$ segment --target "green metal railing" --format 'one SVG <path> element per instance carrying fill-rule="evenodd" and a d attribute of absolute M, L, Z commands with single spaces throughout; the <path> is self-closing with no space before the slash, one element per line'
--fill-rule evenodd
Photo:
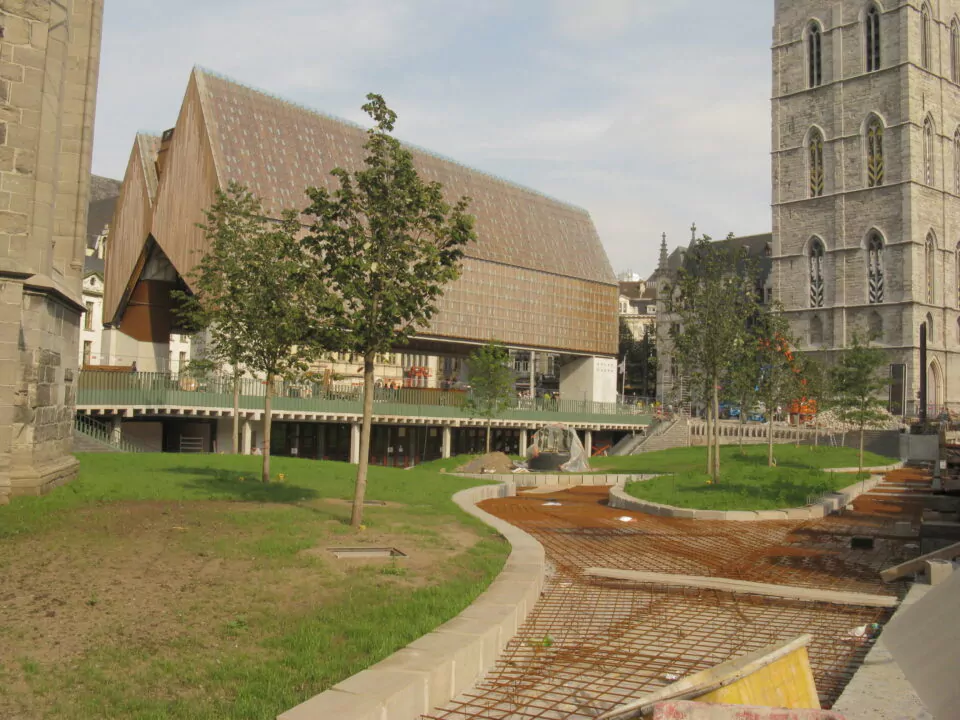
<path fill-rule="evenodd" d="M 88 371 L 79 374 L 77 406 L 97 408 L 178 406 L 200 408 L 230 408 L 233 404 L 233 379 L 225 376 L 196 376 L 158 373 Z M 637 413 L 637 406 L 563 399 L 516 398 L 513 406 L 502 413 L 499 419 L 518 420 L 647 425 L 651 417 Z M 424 417 L 469 418 L 473 416 L 467 408 L 468 393 L 463 391 L 410 388 L 397 389 L 376 388 L 374 402 L 374 414 Z M 358 414 L 362 413 L 362 387 L 328 386 L 314 382 L 277 380 L 274 384 L 273 409 L 287 412 L 320 412 Z M 266 385 L 264 381 L 244 377 L 240 382 L 240 409 L 258 410 L 263 408 Z"/>

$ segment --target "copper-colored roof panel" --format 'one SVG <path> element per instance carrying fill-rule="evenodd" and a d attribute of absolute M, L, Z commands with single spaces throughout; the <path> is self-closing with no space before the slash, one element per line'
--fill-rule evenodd
<path fill-rule="evenodd" d="M 361 167 L 367 133 L 357 126 L 309 110 L 203 71 L 196 71 L 221 184 L 236 180 L 261 197 L 269 214 L 276 215 L 284 208 L 301 208 L 308 203 L 303 190 L 309 186 L 336 187 L 329 172 L 338 166 L 351 170 Z M 617 282 L 588 212 L 416 148 L 411 148 L 419 171 L 426 180 L 441 182 L 450 201 L 466 195 L 472 198 L 470 210 L 477 218 L 478 241 L 466 251 L 469 257 L 612 285 Z"/>

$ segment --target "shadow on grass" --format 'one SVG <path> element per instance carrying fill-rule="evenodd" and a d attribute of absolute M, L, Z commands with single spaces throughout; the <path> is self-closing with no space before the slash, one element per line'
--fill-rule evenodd
<path fill-rule="evenodd" d="M 205 491 L 216 497 L 228 496 L 233 499 L 251 502 L 278 503 L 291 503 L 319 498 L 319 494 L 315 489 L 278 482 L 265 484 L 260 481 L 260 472 L 250 473 L 214 468 L 203 468 L 183 466 L 169 468 L 168 472 L 191 476 L 194 482 L 187 482 L 183 487 Z"/>

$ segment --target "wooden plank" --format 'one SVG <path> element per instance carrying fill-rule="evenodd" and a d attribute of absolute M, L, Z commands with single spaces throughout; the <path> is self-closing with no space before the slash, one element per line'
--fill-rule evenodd
<path fill-rule="evenodd" d="M 881 578 L 887 583 L 918 572 L 924 569 L 926 560 L 939 559 L 952 560 L 960 556 L 960 542 L 954 544 L 936 551 L 931 552 L 914 559 L 889 568 L 880 573 Z"/>
<path fill-rule="evenodd" d="M 898 603 L 897 598 L 875 595 L 760 583 L 721 578 L 599 568 L 588 568 L 583 572 L 588 576 L 686 588 L 709 589 L 727 592 L 752 594 L 796 600 L 868 607 L 895 607 Z"/>

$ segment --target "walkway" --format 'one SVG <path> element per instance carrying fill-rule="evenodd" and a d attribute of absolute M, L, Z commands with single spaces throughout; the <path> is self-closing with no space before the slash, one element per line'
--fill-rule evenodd
<path fill-rule="evenodd" d="M 919 554 L 918 541 L 895 536 L 894 521 L 919 521 L 923 493 L 930 488 L 930 480 L 916 469 L 892 472 L 875 491 L 855 502 L 853 511 L 816 521 L 738 523 L 682 520 L 619 511 L 604 506 L 607 488 L 581 487 L 549 495 L 533 494 L 482 503 L 483 508 L 525 530 L 543 544 L 554 571 L 536 608 L 493 670 L 480 684 L 430 717 L 439 720 L 586 720 L 687 674 L 772 643 L 812 633 L 811 663 L 824 708 L 832 706 L 873 643 L 850 635 L 851 629 L 890 618 L 888 610 L 789 601 L 711 591 L 673 590 L 628 582 L 592 579 L 582 575 L 585 567 L 601 567 L 723 577 L 770 583 L 903 596 L 907 583 L 885 585 L 879 580 L 878 570 Z M 851 549 L 851 536 L 873 539 L 873 548 Z"/>

